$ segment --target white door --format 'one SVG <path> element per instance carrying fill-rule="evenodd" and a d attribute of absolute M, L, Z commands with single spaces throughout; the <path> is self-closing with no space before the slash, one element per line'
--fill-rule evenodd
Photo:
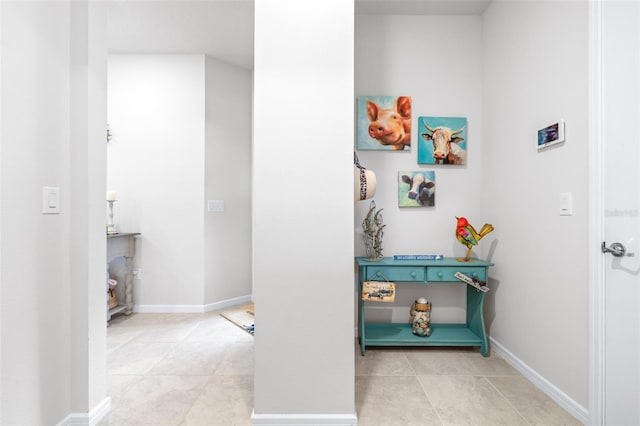
<path fill-rule="evenodd" d="M 608 425 L 640 425 L 640 198 L 640 1 L 601 1 L 601 22 L 601 129 L 602 176 L 601 232 L 603 243 L 601 258 L 601 305 L 603 313 L 601 359 L 602 414 L 598 422 Z"/>

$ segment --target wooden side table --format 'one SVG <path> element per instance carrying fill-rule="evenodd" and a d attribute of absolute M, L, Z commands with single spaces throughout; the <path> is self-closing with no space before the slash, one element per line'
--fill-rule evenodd
<path fill-rule="evenodd" d="M 107 296 L 107 322 L 108 324 L 112 316 L 118 313 L 123 313 L 128 316 L 132 313 L 133 305 L 132 263 L 135 253 L 135 238 L 140 233 L 117 233 L 115 234 L 107 234 L 107 280 L 109 276 L 109 267 L 112 261 L 121 257 L 125 257 L 126 269 L 124 284 L 125 296 L 125 301 L 114 308 L 109 309 Z"/>

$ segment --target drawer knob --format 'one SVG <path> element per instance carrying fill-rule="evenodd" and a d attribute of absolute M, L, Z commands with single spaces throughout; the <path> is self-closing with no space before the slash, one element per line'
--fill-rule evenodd
<path fill-rule="evenodd" d="M 375 275 L 378 277 L 379 277 L 383 274 L 379 271 L 377 271 Z"/>
<path fill-rule="evenodd" d="M 410 276 L 414 278 L 416 277 L 416 273 L 417 272 L 413 271 L 411 273 L 410 271 Z"/>
<path fill-rule="evenodd" d="M 443 277 L 443 273 L 440 271 L 438 271 L 437 274 L 438 277 L 441 278 Z"/>

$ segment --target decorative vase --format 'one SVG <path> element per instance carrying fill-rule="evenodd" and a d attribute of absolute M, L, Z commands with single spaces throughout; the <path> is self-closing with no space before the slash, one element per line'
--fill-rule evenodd
<path fill-rule="evenodd" d="M 427 337 L 431 335 L 430 316 L 432 304 L 424 298 L 419 298 L 411 305 L 410 312 L 410 319 L 412 323 L 412 333 L 418 336 Z"/>

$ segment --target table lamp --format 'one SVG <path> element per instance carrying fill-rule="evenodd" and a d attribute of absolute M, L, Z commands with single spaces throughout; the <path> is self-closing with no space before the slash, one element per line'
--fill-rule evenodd
<path fill-rule="evenodd" d="M 113 190 L 108 190 L 106 196 L 106 200 L 108 204 L 108 213 L 107 230 L 107 234 L 116 234 L 117 232 L 116 227 L 114 223 L 113 216 L 113 205 L 117 200 L 117 193 Z"/>

